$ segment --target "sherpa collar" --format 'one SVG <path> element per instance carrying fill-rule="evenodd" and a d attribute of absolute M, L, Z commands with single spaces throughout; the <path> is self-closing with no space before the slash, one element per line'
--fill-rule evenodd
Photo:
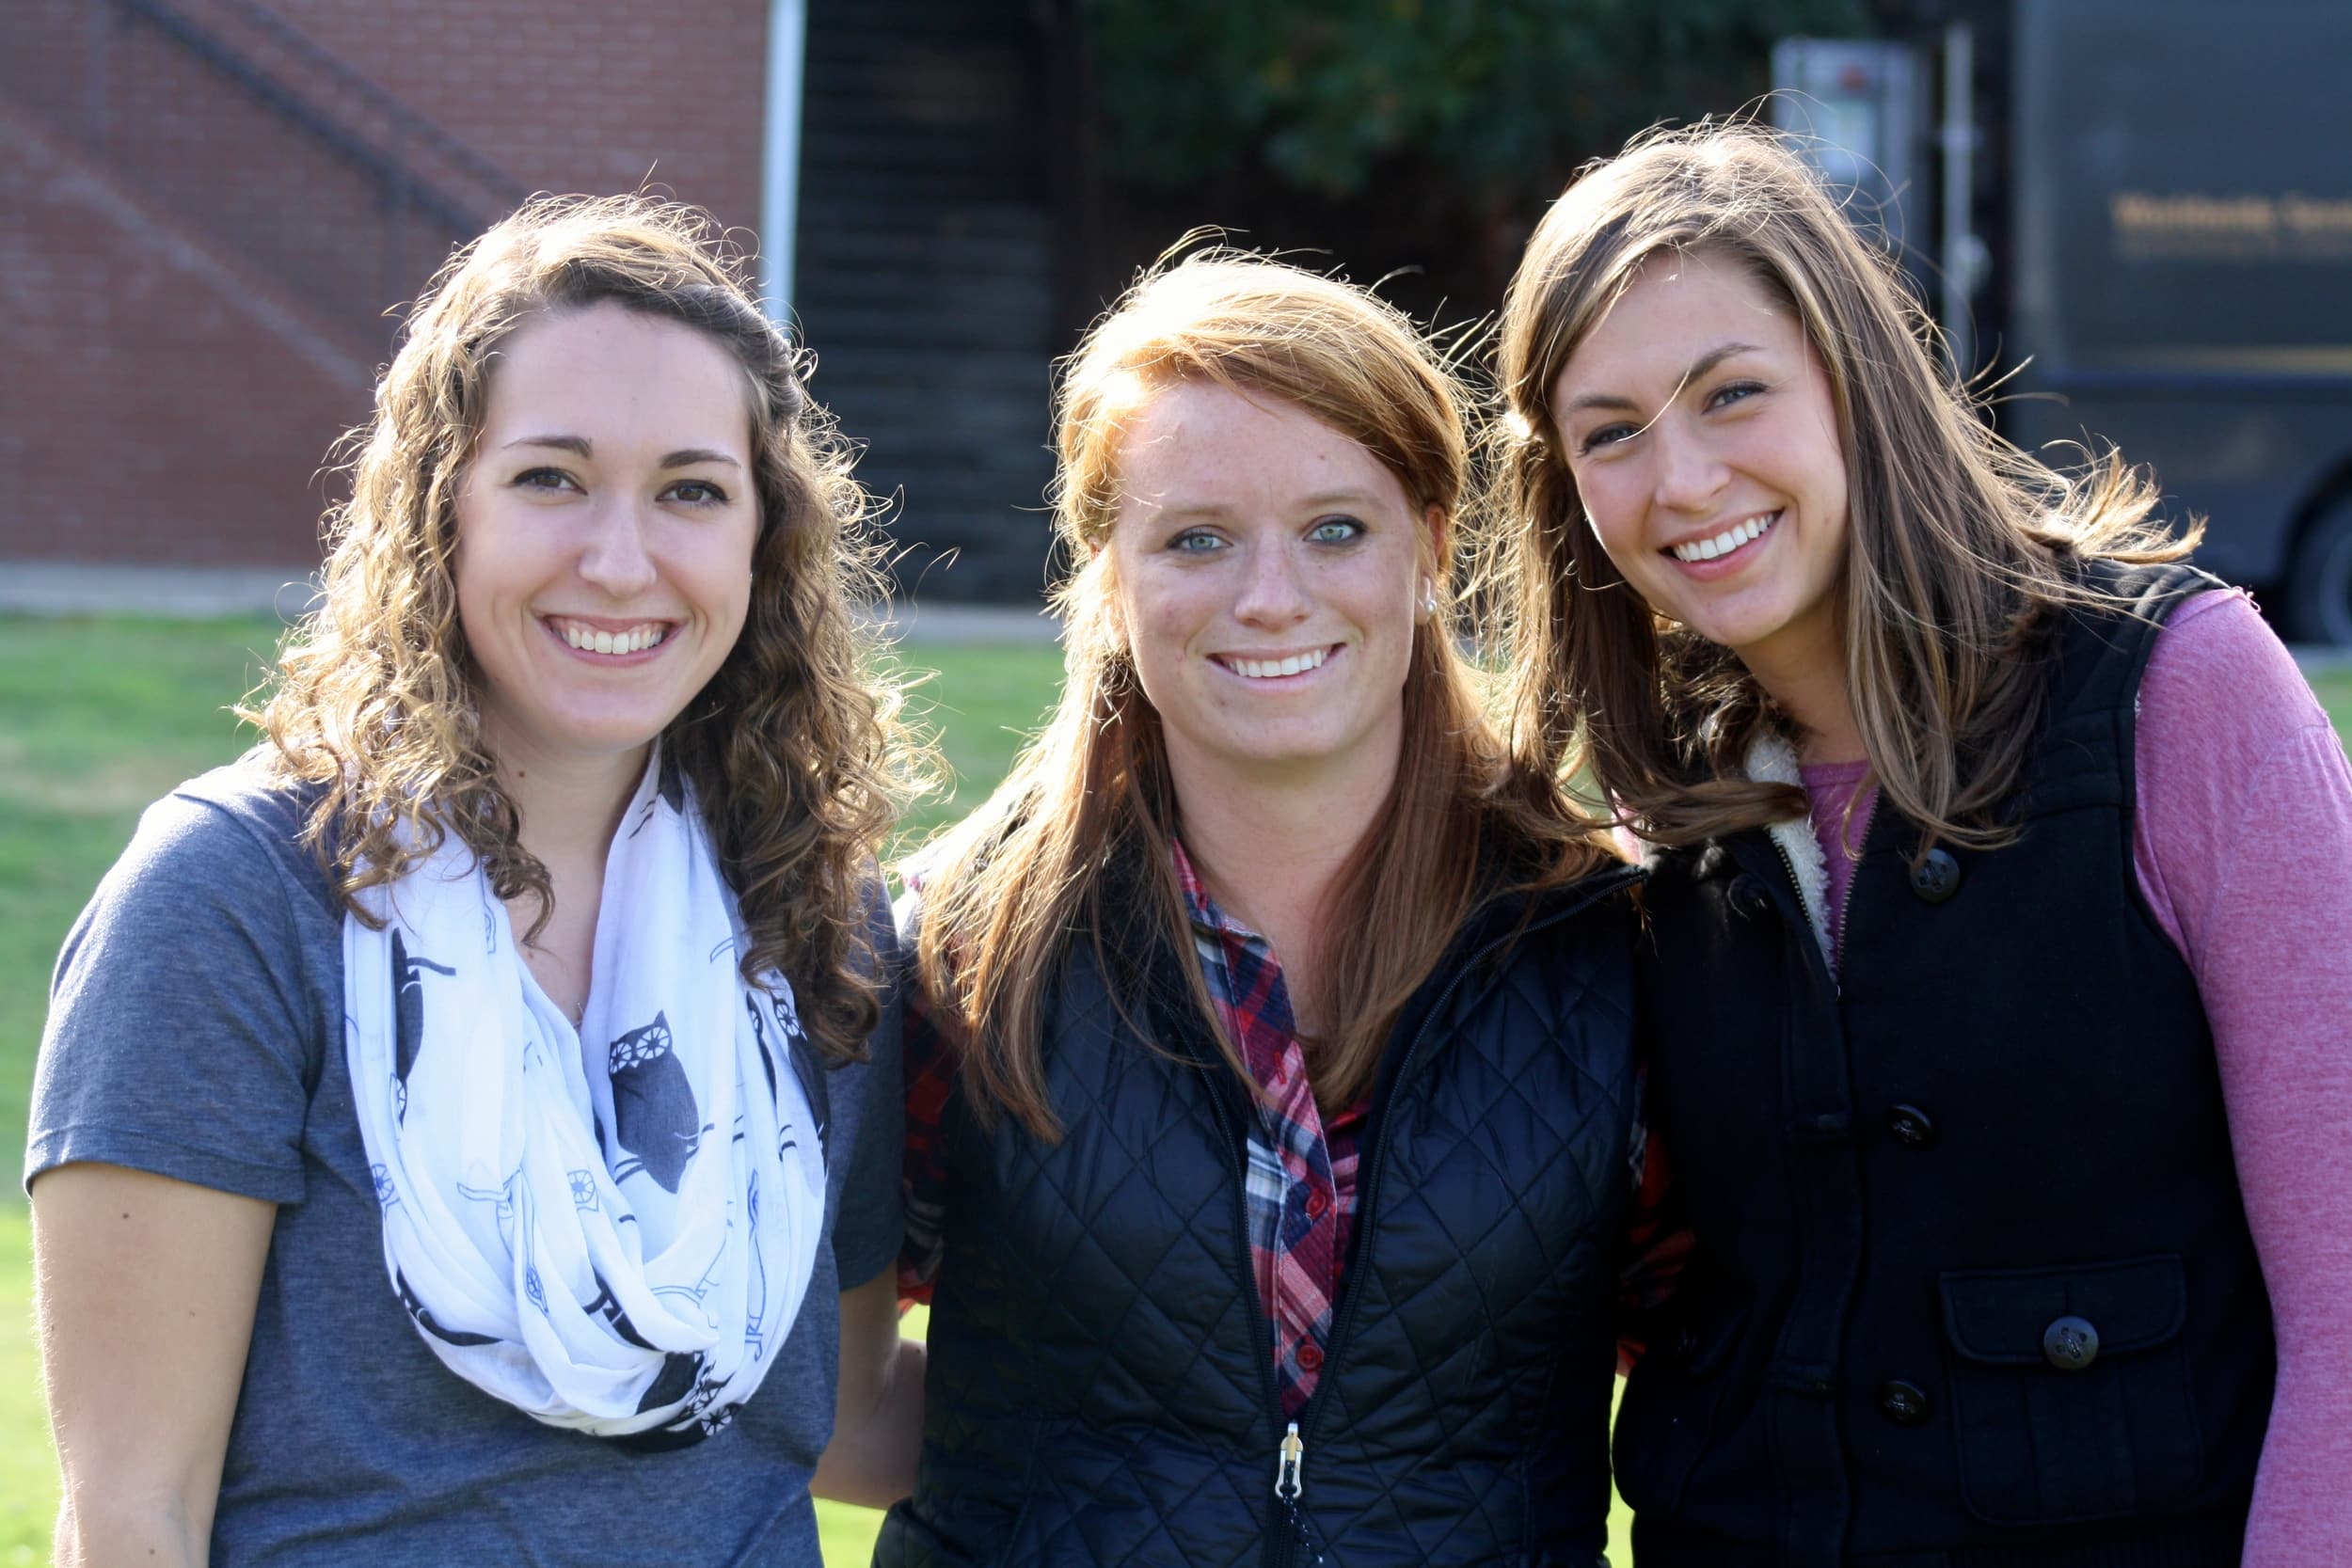
<path fill-rule="evenodd" d="M 1822 954 L 1831 952 L 1828 902 L 1829 879 L 1826 859 L 1806 815 L 1800 814 L 1771 823 L 1767 831 L 1791 868 L 1804 910 Z M 1804 788 L 1795 748 L 1786 737 L 1769 729 L 1758 730 L 1742 761 L 1745 773 L 1754 782 L 1781 784 Z"/>

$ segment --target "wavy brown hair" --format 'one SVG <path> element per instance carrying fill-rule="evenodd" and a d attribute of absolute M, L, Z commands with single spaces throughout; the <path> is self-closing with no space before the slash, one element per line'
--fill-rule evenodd
<path fill-rule="evenodd" d="M 1663 251 L 1728 257 L 1801 325 L 1832 386 L 1849 485 L 1848 553 L 1837 609 L 1845 653 L 1845 687 L 1876 782 L 1895 806 L 1924 830 L 1919 854 L 1940 838 L 1987 847 L 2012 838 L 1996 809 L 2014 789 L 2045 691 L 2047 660 L 2036 657 L 2060 607 L 2106 603 L 2069 563 L 2091 556 L 2138 563 L 2179 558 L 2196 543 L 2196 527 L 2178 539 L 2150 522 L 2154 492 L 2112 452 L 2072 475 L 2055 472 L 1997 437 L 1935 353 L 1935 335 L 1891 260 L 1851 222 L 1799 154 L 1773 133 L 1740 124 L 1646 133 L 1617 157 L 1588 166 L 1538 226 L 1511 284 L 1500 329 L 1501 385 L 1510 409 L 1498 433 L 1500 484 L 1524 547 L 1490 574 L 1511 608 L 1511 746 L 1523 761 L 1584 762 L 1625 817 L 1658 843 L 1690 843 L 1802 811 L 1790 786 L 1748 782 L 1740 762 L 1758 727 L 1786 721 L 1735 655 L 1654 612 L 1615 570 L 1587 526 L 1560 437 L 1553 393 L 1572 355 L 1630 286 L 1645 261 Z"/>
<path fill-rule="evenodd" d="M 1116 610 L 1108 538 L 1121 505 L 1120 466 L 1126 423 L 1167 387 L 1201 382 L 1299 408 L 1361 445 L 1397 477 L 1417 516 L 1461 515 L 1469 467 L 1460 387 L 1426 341 L 1397 310 L 1352 285 L 1276 261 L 1223 251 L 1200 253 L 1149 274 L 1095 326 L 1062 372 L 1057 405 L 1056 529 L 1073 566 L 1057 589 L 1068 672 L 1058 706 L 993 796 L 926 858 L 917 980 L 963 1037 L 962 1078 L 983 1116 L 1007 1111 L 1042 1139 L 1059 1135 L 1041 1062 L 1046 997 L 1077 940 L 1090 941 L 1106 977 L 1133 972 L 1108 947 L 1158 951 L 1183 966 L 1193 1010 L 1246 1084 L 1249 1073 L 1215 1020 L 1170 851 L 1181 819 L 1157 712 L 1142 693 Z M 1315 1014 L 1327 1022 L 1307 1055 L 1319 1101 L 1343 1106 L 1368 1091 L 1396 1019 L 1504 864 L 1521 886 L 1572 881 L 1608 855 L 1547 769 L 1530 777 L 1512 768 L 1482 711 L 1483 692 L 1454 635 L 1447 540 L 1425 532 L 1422 561 L 1443 602 L 1417 629 L 1403 693 L 1404 735 L 1397 780 L 1327 898 Z M 1115 988 L 1114 1003 L 1133 1022 L 1145 1001 Z"/>
<path fill-rule="evenodd" d="M 373 419 L 346 436 L 350 497 L 328 514 L 324 597 L 286 641 L 257 721 L 266 729 L 278 775 L 316 789 L 306 828 L 345 910 L 370 922 L 358 895 L 405 876 L 453 832 L 477 854 L 501 898 L 535 895 L 543 927 L 552 901 L 548 872 L 520 843 L 518 813 L 481 736 L 476 672 L 459 616 L 452 566 L 459 545 L 454 507 L 483 422 L 499 348 L 520 325 L 544 316 L 607 303 L 699 331 L 727 350 L 743 371 L 759 514 L 748 618 L 723 664 L 660 738 L 693 786 L 750 937 L 739 962 L 746 978 L 771 968 L 790 976 L 813 1038 L 829 1061 L 859 1058 L 878 1015 L 879 976 L 866 933 L 875 852 L 891 821 L 897 786 L 914 778 L 920 752 L 897 727 L 898 691 L 873 670 L 852 607 L 880 589 L 849 449 L 803 388 L 810 362 L 762 313 L 742 279 L 743 261 L 699 209 L 636 197 L 535 198 L 454 255 L 408 313 L 398 351 L 376 388 Z"/>

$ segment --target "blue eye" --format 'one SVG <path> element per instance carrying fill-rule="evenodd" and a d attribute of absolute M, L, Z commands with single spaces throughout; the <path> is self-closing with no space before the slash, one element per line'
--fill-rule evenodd
<path fill-rule="evenodd" d="M 1747 399 L 1767 389 L 1762 383 L 1752 381 L 1741 381 L 1729 384 L 1716 390 L 1708 399 L 1707 406 L 1711 409 L 1725 406 Z"/>
<path fill-rule="evenodd" d="M 1599 448 L 1620 444 L 1638 434 L 1640 427 L 1630 424 L 1619 423 L 1601 427 L 1588 434 L 1579 447 L 1579 455 L 1587 455 Z"/>
<path fill-rule="evenodd" d="M 1365 533 L 1365 527 L 1359 519 L 1343 516 L 1336 516 L 1318 520 L 1310 530 L 1307 536 L 1310 542 L 1324 545 L 1336 545 L 1349 543 Z"/>
<path fill-rule="evenodd" d="M 1166 547 L 1173 553 L 1203 555 L 1225 548 L 1225 541 L 1214 531 L 1204 529 L 1190 529 L 1174 536 Z"/>

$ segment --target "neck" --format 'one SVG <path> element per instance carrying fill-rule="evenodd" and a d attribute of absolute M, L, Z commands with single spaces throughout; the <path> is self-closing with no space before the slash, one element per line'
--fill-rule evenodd
<path fill-rule="evenodd" d="M 1846 689 L 1843 643 L 1834 639 L 1827 643 L 1795 650 L 1742 649 L 1740 657 L 1758 683 L 1796 726 L 1800 760 L 1805 764 L 1843 763 L 1866 760 L 1867 756 Z"/>
<path fill-rule="evenodd" d="M 1273 942 L 1286 967 L 1310 961 L 1327 895 L 1388 798 L 1396 775 L 1395 751 L 1339 773 L 1276 770 L 1246 779 L 1181 760 L 1172 747 L 1169 759 L 1186 853 L 1217 899 Z"/>
<path fill-rule="evenodd" d="M 600 866 L 644 770 L 649 748 L 640 747 L 621 754 L 551 754 L 524 737 L 504 733 L 494 734 L 485 722 L 485 739 L 497 762 L 499 781 L 517 808 L 521 847 L 551 868 L 592 864 Z"/>

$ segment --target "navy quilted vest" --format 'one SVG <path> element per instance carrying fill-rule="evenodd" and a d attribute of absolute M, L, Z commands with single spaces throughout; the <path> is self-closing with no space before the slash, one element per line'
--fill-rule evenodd
<path fill-rule="evenodd" d="M 1153 1040 L 1123 1024 L 1087 941 L 1077 942 L 1053 1006 L 1044 1060 L 1065 1138 L 1048 1147 L 1007 1121 L 984 1128 L 958 1098 L 942 1132 L 954 1181 L 930 1323 L 926 1441 L 916 1493 L 885 1522 L 876 1564 L 1126 1565 L 1200 1568 L 1322 1561 L 1332 1568 L 1434 1564 L 1590 1567 L 1601 1554 L 1610 1496 L 1605 1445 L 1613 1364 L 1613 1309 L 1632 1119 L 1630 871 L 1615 871 L 1529 907 L 1517 901 L 1484 911 L 1408 1011 L 1391 1047 L 1362 1145 L 1356 1238 L 1319 1386 L 1300 1422 L 1305 1443 L 1297 1525 L 1275 1497 L 1278 1447 L 1287 1425 L 1272 1387 L 1270 1327 L 1256 1296 L 1243 1216 L 1244 1094 L 1188 1006 L 1164 953 L 1127 975 Z"/>
<path fill-rule="evenodd" d="M 1645 897 L 1653 921 L 1640 993 L 1655 1046 L 1650 1124 L 1664 1140 L 1698 1244 L 1675 1303 L 1682 1324 L 1633 1375 L 1615 1438 L 1642 1568 L 2219 1568 L 2235 1563 L 2274 1379 L 2271 1323 L 2234 1174 L 2211 1037 L 2191 972 L 2141 900 L 2132 859 L 2136 692 L 2162 614 L 2211 580 L 2189 571 L 2090 566 L 2100 582 L 2137 599 L 2147 618 L 2075 614 L 2051 641 L 2048 708 L 2012 810 L 2025 836 L 2001 850 L 1942 849 L 1915 874 L 1915 829 L 1883 804 L 1871 823 L 1850 894 L 1839 976 L 1824 968 L 1778 850 L 1760 833 L 1661 858 Z"/>

